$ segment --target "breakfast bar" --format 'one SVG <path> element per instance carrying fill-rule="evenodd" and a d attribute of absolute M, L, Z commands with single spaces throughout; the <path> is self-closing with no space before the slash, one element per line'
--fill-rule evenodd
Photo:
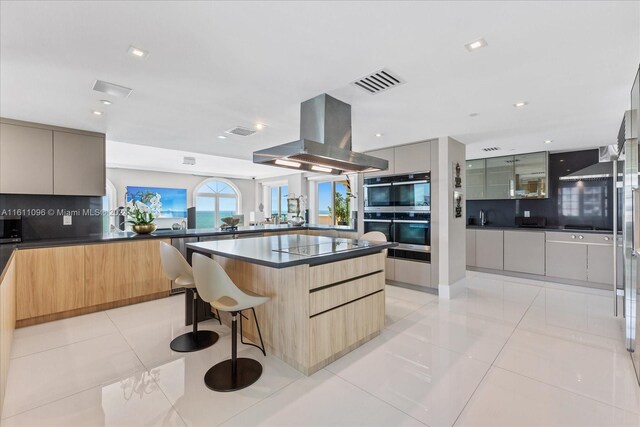
<path fill-rule="evenodd" d="M 269 302 L 255 309 L 267 351 L 308 376 L 378 335 L 384 326 L 385 310 L 384 286 L 385 282 L 385 250 L 395 244 L 296 234 L 282 234 L 273 236 L 187 244 L 188 251 L 206 254 L 219 262 L 239 288 L 272 298 Z M 253 318 L 244 319 L 243 336 L 255 342 L 258 338 Z M 231 322 L 223 316 L 223 322 Z"/>

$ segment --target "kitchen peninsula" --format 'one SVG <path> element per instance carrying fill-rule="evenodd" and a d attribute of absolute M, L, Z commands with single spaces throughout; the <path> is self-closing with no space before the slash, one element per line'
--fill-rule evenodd
<path fill-rule="evenodd" d="M 310 375 L 379 334 L 384 325 L 385 313 L 384 284 L 385 249 L 395 245 L 391 243 L 362 242 L 356 240 L 294 234 L 281 234 L 273 236 L 187 244 L 188 250 L 206 254 L 218 261 L 238 287 L 248 291 L 271 297 L 269 302 L 255 309 L 267 351 L 304 373 Z M 255 342 L 257 337 L 253 320 L 249 319 L 245 324 L 243 335 Z"/>

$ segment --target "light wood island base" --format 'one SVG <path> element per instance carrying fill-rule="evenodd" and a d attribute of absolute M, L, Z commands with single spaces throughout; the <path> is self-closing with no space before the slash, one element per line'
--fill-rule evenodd
<path fill-rule="evenodd" d="M 385 258 L 383 253 L 373 254 L 315 266 L 299 265 L 286 268 L 274 268 L 216 255 L 212 256 L 225 270 L 239 288 L 272 298 L 269 302 L 256 308 L 256 312 L 267 351 L 308 376 L 378 335 L 384 326 L 385 310 L 384 285 L 384 270 Z M 243 319 L 243 336 L 254 342 L 259 342 L 251 312 L 246 310 L 247 319 Z M 223 315 L 223 322 L 230 325 L 230 316 Z"/>

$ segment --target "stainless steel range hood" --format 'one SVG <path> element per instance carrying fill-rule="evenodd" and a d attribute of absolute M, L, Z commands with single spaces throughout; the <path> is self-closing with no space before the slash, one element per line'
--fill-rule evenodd
<path fill-rule="evenodd" d="M 351 106 L 326 94 L 323 94 L 301 103 L 300 139 L 292 142 L 253 152 L 253 163 L 277 166 L 303 171 L 320 172 L 336 174 L 341 174 L 349 172 L 368 172 L 388 169 L 388 161 L 383 159 L 352 151 Z"/>
<path fill-rule="evenodd" d="M 608 146 L 599 147 L 599 162 L 574 172 L 568 175 L 558 178 L 562 181 L 570 181 L 593 180 L 605 179 L 613 177 L 616 172 L 619 178 L 624 174 L 613 171 L 622 171 L 624 166 L 623 162 L 624 158 L 618 154 L 618 145 L 610 145 Z M 618 160 L 616 169 L 613 168 L 613 161 Z"/>

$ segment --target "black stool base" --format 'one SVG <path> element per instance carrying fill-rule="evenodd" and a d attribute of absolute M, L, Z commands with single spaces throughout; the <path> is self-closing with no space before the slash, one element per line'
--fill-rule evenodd
<path fill-rule="evenodd" d="M 205 375 L 204 380 L 207 387 L 212 390 L 222 392 L 236 391 L 247 387 L 256 382 L 260 377 L 262 373 L 262 366 L 257 360 L 246 358 L 237 358 L 237 372 L 235 376 L 232 373 L 232 360 L 229 359 L 219 363 L 210 368 Z"/>
<path fill-rule="evenodd" d="M 209 347 L 216 343 L 220 336 L 215 332 L 207 330 L 198 330 L 194 336 L 194 332 L 189 332 L 179 336 L 172 340 L 169 347 L 174 351 L 179 352 L 192 352 L 204 349 Z"/>

